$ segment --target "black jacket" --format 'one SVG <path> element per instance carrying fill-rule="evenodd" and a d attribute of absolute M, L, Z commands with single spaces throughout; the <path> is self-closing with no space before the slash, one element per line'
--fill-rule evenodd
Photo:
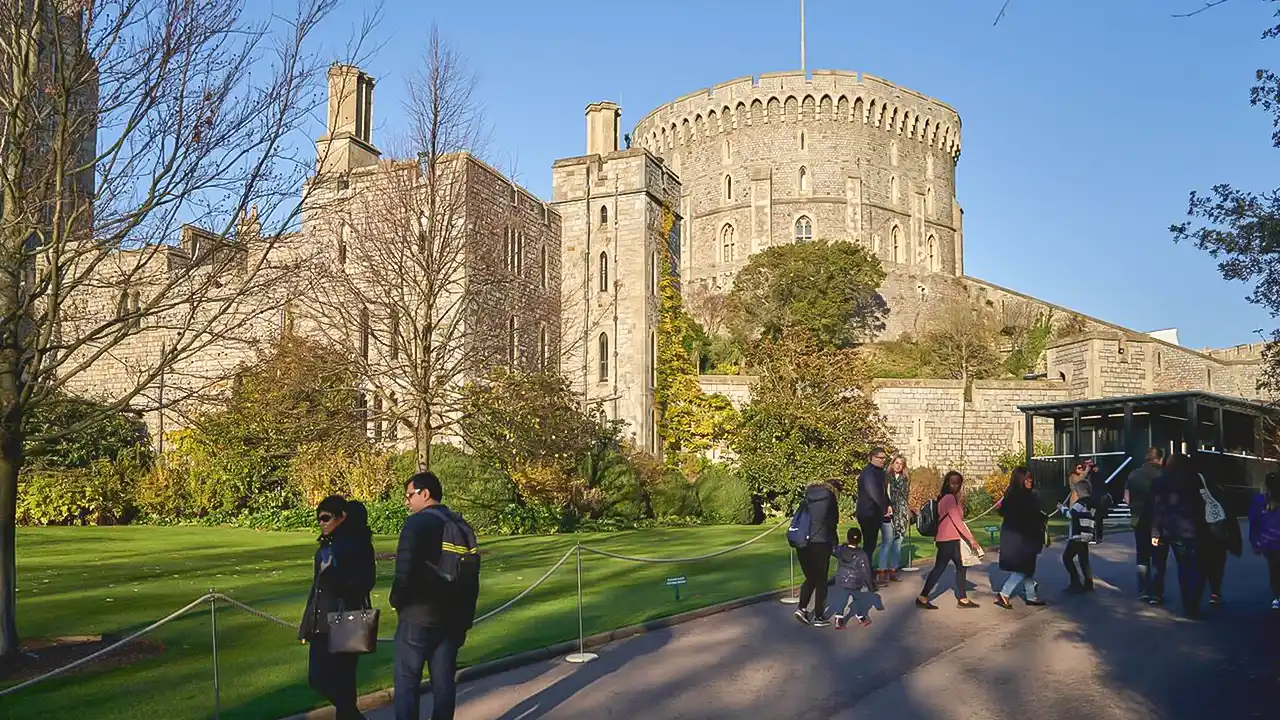
<path fill-rule="evenodd" d="M 299 628 L 298 639 L 306 639 L 317 634 L 327 633 L 326 614 L 340 610 L 363 607 L 376 581 L 375 555 L 365 509 L 359 502 L 353 502 L 348 505 L 347 518 L 330 536 L 321 536 L 313 564 L 313 583 Z M 328 554 L 332 559 L 329 566 L 321 572 L 322 558 Z"/>
<path fill-rule="evenodd" d="M 868 462 L 858 477 L 858 490 L 855 514 L 859 522 L 880 522 L 884 517 L 890 504 L 886 490 L 885 470 Z"/>
<path fill-rule="evenodd" d="M 999 510 L 1003 518 L 1000 534 L 1000 547 L 999 566 L 1002 570 L 1034 576 L 1038 556 L 1044 547 L 1047 515 L 1041 510 L 1038 496 L 1034 490 L 1011 490 L 1006 495 Z"/>
<path fill-rule="evenodd" d="M 838 559 L 837 569 L 834 580 L 834 586 L 856 591 L 864 590 L 874 593 L 876 589 L 873 583 L 870 562 L 866 553 L 863 549 L 842 544 L 835 547 L 831 553 Z"/>
<path fill-rule="evenodd" d="M 810 524 L 809 543 L 815 543 L 834 544 L 837 538 L 838 510 L 837 498 L 831 487 L 820 482 L 807 488 L 804 500 L 808 508 L 811 520 Z"/>
<path fill-rule="evenodd" d="M 398 611 L 400 619 L 424 626 L 463 630 L 470 624 L 470 618 L 462 619 L 455 603 L 450 600 L 445 580 L 434 570 L 440 561 L 444 520 L 440 514 L 428 508 L 412 514 L 405 520 L 396 550 L 395 575 L 390 594 L 390 605 Z"/>

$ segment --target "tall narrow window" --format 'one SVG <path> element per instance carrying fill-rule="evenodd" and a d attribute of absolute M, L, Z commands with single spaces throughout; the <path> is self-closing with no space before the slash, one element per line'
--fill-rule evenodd
<path fill-rule="evenodd" d="M 732 178 L 730 175 L 726 175 L 724 179 L 724 199 L 727 201 L 733 201 L 733 189 Z"/>
<path fill-rule="evenodd" d="M 389 313 L 388 330 L 388 342 L 390 346 L 390 359 L 394 361 L 399 359 L 400 344 L 399 341 L 399 311 L 393 308 Z"/>
<path fill-rule="evenodd" d="M 370 349 L 370 338 L 369 315 L 367 308 L 361 308 L 359 315 L 359 350 L 361 358 L 365 361 L 369 361 Z"/>
<path fill-rule="evenodd" d="M 373 399 L 372 408 L 372 428 L 373 440 L 376 442 L 381 442 L 383 435 L 383 402 L 380 395 L 375 395 Z"/>
<path fill-rule="evenodd" d="M 540 249 L 539 265 L 540 283 L 540 288 L 544 290 L 548 288 L 548 262 L 547 249 L 544 243 Z"/>
<path fill-rule="evenodd" d="M 517 276 L 523 276 L 524 238 L 523 230 L 516 230 L 516 236 L 514 266 L 514 271 Z"/>
<path fill-rule="evenodd" d="M 892 140 L 890 144 L 890 163 L 891 167 L 897 167 L 899 163 L 898 145 L 896 140 Z"/>
<path fill-rule="evenodd" d="M 508 329 L 508 361 L 513 364 L 516 362 L 518 355 L 518 344 L 517 321 L 514 315 L 509 318 Z"/>
<path fill-rule="evenodd" d="M 939 266 L 937 254 L 937 241 L 935 236 L 931 235 L 927 238 L 928 266 L 929 271 L 936 272 L 939 270 Z"/>
<path fill-rule="evenodd" d="M 649 293 L 651 297 L 656 297 L 658 293 L 659 277 L 659 255 L 657 251 L 651 252 L 650 263 L 649 286 Z"/>
<path fill-rule="evenodd" d="M 807 216 L 802 216 L 795 221 L 795 228 L 794 237 L 796 242 L 803 242 L 812 240 L 813 235 L 812 228 L 812 224 L 810 220 Z"/>
<path fill-rule="evenodd" d="M 807 170 L 808 169 L 802 166 L 799 170 L 798 179 L 799 191 L 802 193 L 807 193 L 809 188 L 809 183 Z"/>
<path fill-rule="evenodd" d="M 926 214 L 927 218 L 932 219 L 935 215 L 935 206 L 934 191 L 932 186 L 926 187 Z"/>
<path fill-rule="evenodd" d="M 892 204 L 897 204 L 899 200 L 899 186 L 898 179 L 895 175 L 890 178 L 890 199 Z"/>
<path fill-rule="evenodd" d="M 607 205 L 601 205 L 600 210 L 600 225 L 603 226 L 607 225 L 608 221 L 608 215 L 609 213 Z"/>
<path fill-rule="evenodd" d="M 545 323 L 540 323 L 538 337 L 539 368 L 545 372 L 548 368 L 548 342 L 547 331 Z"/>
<path fill-rule="evenodd" d="M 902 263 L 902 240 L 900 228 L 894 225 L 891 234 L 892 242 L 891 249 L 892 253 L 891 258 L 894 263 Z"/>
<path fill-rule="evenodd" d="M 651 331 L 649 341 L 650 348 L 649 357 L 649 378 L 650 388 L 656 388 L 657 379 L 656 370 L 656 361 L 658 350 L 655 332 Z"/>
<path fill-rule="evenodd" d="M 118 319 L 123 319 L 128 315 L 130 308 L 130 301 L 129 292 L 126 290 L 122 290 L 119 295 L 117 304 L 116 315 Z"/>
<path fill-rule="evenodd" d="M 337 261 L 339 265 L 344 265 L 347 257 L 347 248 L 351 232 L 350 226 L 345 223 L 341 225 L 337 251 Z"/>
<path fill-rule="evenodd" d="M 601 382 L 607 381 L 609 376 L 609 339 L 607 334 L 602 332 L 599 336 L 598 341 L 598 380 Z"/>
<path fill-rule="evenodd" d="M 394 442 L 397 438 L 398 423 L 396 409 L 396 397 L 395 393 L 389 393 L 387 408 L 388 413 L 386 434 L 388 440 Z"/>
<path fill-rule="evenodd" d="M 504 255 L 504 268 L 509 272 L 513 271 L 514 243 L 513 232 L 510 227 L 504 227 L 503 251 Z"/>
<path fill-rule="evenodd" d="M 722 230 L 722 262 L 727 264 L 734 262 L 736 246 L 734 227 L 726 224 Z"/>
<path fill-rule="evenodd" d="M 727 163 L 732 160 L 732 149 L 731 142 L 727 137 L 723 143 L 723 161 Z"/>
<path fill-rule="evenodd" d="M 803 130 L 799 134 L 799 150 L 806 150 L 807 142 L 806 134 Z"/>
<path fill-rule="evenodd" d="M 609 261 L 607 253 L 603 251 L 599 255 L 598 265 L 599 263 L 599 292 L 609 292 Z"/>

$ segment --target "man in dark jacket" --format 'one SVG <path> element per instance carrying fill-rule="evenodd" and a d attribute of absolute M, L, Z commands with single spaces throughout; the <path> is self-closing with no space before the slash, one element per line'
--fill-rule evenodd
<path fill-rule="evenodd" d="M 862 532 L 864 547 L 868 557 L 874 561 L 876 549 L 882 525 L 886 518 L 891 517 L 894 511 L 887 491 L 884 466 L 888 457 L 883 448 L 875 447 L 869 455 L 869 461 L 858 477 L 858 483 L 855 516 Z"/>
<path fill-rule="evenodd" d="M 826 483 L 815 483 L 808 487 L 802 502 L 810 513 L 810 524 L 807 544 L 797 549 L 797 558 L 805 578 L 800 589 L 799 606 L 794 614 L 801 623 L 818 627 L 826 627 L 829 623 L 826 617 L 827 583 L 831 551 L 837 539 L 838 505 L 834 487 Z M 815 600 L 812 614 L 807 610 L 811 596 Z"/>
<path fill-rule="evenodd" d="M 402 529 L 396 553 L 395 574 L 389 602 L 399 615 L 395 639 L 394 702 L 396 720 L 419 720 L 419 692 L 424 664 L 429 668 L 433 698 L 432 720 L 453 720 L 456 701 L 455 675 L 458 652 L 464 642 L 472 618 L 458 608 L 446 583 L 434 570 L 440 561 L 445 517 L 438 509 L 444 509 L 441 482 L 432 472 L 414 473 L 405 486 L 405 502 L 411 512 Z"/>
<path fill-rule="evenodd" d="M 1127 477 L 1124 500 L 1129 509 L 1134 534 L 1137 558 L 1136 569 L 1138 580 L 1139 599 L 1144 602 L 1149 600 L 1155 571 L 1152 559 L 1151 528 L 1151 495 L 1153 486 L 1163 471 L 1164 452 L 1161 448 L 1151 447 L 1146 452 L 1144 464 Z"/>

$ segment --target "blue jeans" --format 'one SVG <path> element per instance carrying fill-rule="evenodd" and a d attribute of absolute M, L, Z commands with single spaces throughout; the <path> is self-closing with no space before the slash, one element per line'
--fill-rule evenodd
<path fill-rule="evenodd" d="M 1153 547 L 1153 560 L 1157 571 L 1153 596 L 1163 600 L 1169 551 L 1172 550 L 1177 566 L 1177 576 L 1183 608 L 1187 614 L 1195 614 L 1199 612 L 1205 585 L 1205 577 L 1201 567 L 1200 548 L 1195 540 L 1164 541 L 1157 547 Z"/>
<path fill-rule="evenodd" d="M 1022 573 L 1017 572 L 1013 572 L 1009 577 L 999 593 L 1007 599 L 1012 598 L 1019 586 L 1023 586 L 1025 599 L 1030 602 L 1036 602 L 1038 598 L 1037 593 L 1038 583 L 1031 577 Z"/>
<path fill-rule="evenodd" d="M 453 720 L 455 711 L 457 655 L 464 635 L 440 628 L 420 625 L 400 619 L 395 633 L 394 692 L 393 702 L 396 720 L 419 720 L 420 688 L 424 663 L 429 669 L 433 702 L 432 720 Z"/>
<path fill-rule="evenodd" d="M 866 617 L 871 605 L 870 593 L 856 591 L 837 586 L 832 588 L 831 593 L 832 604 L 829 606 L 833 617 L 839 616 L 846 621 L 850 615 L 846 611 L 846 605 L 850 606 L 848 611 L 858 618 Z"/>
<path fill-rule="evenodd" d="M 902 568 L 901 558 L 902 554 L 903 536 L 896 534 L 892 523 L 882 523 L 882 541 L 879 566 L 880 570 L 897 570 Z"/>

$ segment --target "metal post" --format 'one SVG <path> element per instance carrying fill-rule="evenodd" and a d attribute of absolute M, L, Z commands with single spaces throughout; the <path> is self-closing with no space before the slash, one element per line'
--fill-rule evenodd
<path fill-rule="evenodd" d="M 579 630 L 579 652 L 568 655 L 566 661 L 579 664 L 587 663 L 598 658 L 597 654 L 585 652 L 582 607 L 582 566 L 581 545 L 576 546 L 577 564 L 577 606 Z"/>
<path fill-rule="evenodd" d="M 794 572 L 794 563 L 795 553 L 788 550 L 789 564 L 789 585 L 791 593 L 779 601 L 785 604 L 798 604 L 799 600 L 795 583 Z"/>
<path fill-rule="evenodd" d="M 218 663 L 217 631 L 216 624 L 216 597 L 214 597 L 214 589 L 210 589 L 209 593 L 210 601 L 211 634 L 212 644 L 213 672 L 214 710 L 213 717 L 217 720 L 220 718 L 220 687 Z"/>

